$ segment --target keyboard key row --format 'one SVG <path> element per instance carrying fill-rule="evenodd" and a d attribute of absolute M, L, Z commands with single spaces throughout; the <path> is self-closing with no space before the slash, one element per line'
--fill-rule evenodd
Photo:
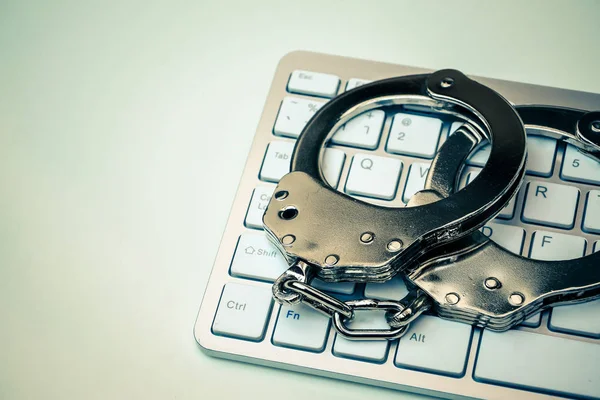
<path fill-rule="evenodd" d="M 423 316 L 409 328 L 406 334 L 399 342 L 395 362 L 398 367 L 421 370 L 453 376 L 463 375 L 471 337 L 472 326 L 464 324 L 447 321 L 431 316 Z M 271 291 L 268 286 L 253 286 L 234 283 L 227 283 L 224 288 L 212 328 L 215 334 L 253 341 L 263 340 L 272 305 Z M 324 350 L 330 330 L 330 319 L 305 305 L 280 306 L 272 339 L 274 345 L 309 351 L 320 352 Z M 335 356 L 357 359 L 372 362 L 382 362 L 387 358 L 389 341 L 350 341 L 336 334 L 332 351 Z M 384 312 L 359 312 L 349 326 L 353 329 L 363 329 L 367 328 L 382 329 L 388 328 Z"/>
<path fill-rule="evenodd" d="M 442 121 L 437 118 L 401 113 L 397 113 L 394 117 L 386 148 L 389 153 L 419 157 L 432 159 L 436 152 L 440 136 Z M 385 112 L 381 110 L 373 110 L 361 114 L 353 118 L 336 131 L 330 140 L 335 144 L 367 149 L 377 149 L 381 137 L 385 119 Z M 309 120 L 326 102 L 322 101 L 290 97 L 286 97 L 282 102 L 273 129 L 274 134 L 280 136 L 294 138 L 298 137 Z"/>
<path fill-rule="evenodd" d="M 600 347 L 596 344 L 516 330 L 500 333 L 483 330 L 479 345 L 473 375 L 476 380 L 496 384 L 568 395 L 591 396 L 600 391 L 600 378 L 594 365 L 600 356 Z M 405 335 L 399 340 L 394 362 L 397 367 L 457 377 L 464 376 L 472 335 L 472 326 L 425 315 L 412 324 Z M 212 328 L 214 334 L 253 341 L 263 341 L 273 303 L 270 287 L 228 283 L 224 287 Z M 286 306 L 280 306 L 272 339 L 273 345 L 308 351 L 320 352 L 324 350 L 330 330 L 330 319 L 304 305 Z M 386 361 L 389 348 L 389 341 L 349 341 L 336 334 L 332 349 L 334 356 L 378 363 Z M 574 306 L 555 307 L 550 325 L 551 329 L 589 333 L 590 329 L 599 332 L 598 318 L 586 319 L 588 325 L 581 325 L 581 318 L 565 317 L 560 312 Z M 382 329 L 387 327 L 384 312 L 357 312 L 354 320 L 348 323 L 351 329 L 369 328 Z M 562 378 L 561 369 L 577 366 L 579 372 L 575 377 Z M 529 319 L 524 325 L 535 324 L 539 325 L 539 314 Z M 598 307 L 598 302 L 583 304 Z"/>
<path fill-rule="evenodd" d="M 574 228 L 580 193 L 577 187 L 540 181 L 532 181 L 527 184 L 522 217 L 523 222 L 566 229 Z M 394 200 L 404 164 L 398 159 L 360 153 L 353 157 L 345 187 L 348 194 L 386 200 Z M 282 141 L 272 141 L 268 147 L 260 173 L 260 179 L 269 182 L 276 182 L 289 171 L 294 142 Z M 406 204 L 416 192 L 423 189 L 431 163 L 413 163 L 410 167 L 401 200 Z M 587 195 L 582 229 L 587 232 L 596 234 L 600 233 L 600 190 L 592 190 Z M 325 178 L 333 188 L 337 188 L 345 160 L 345 153 L 338 149 L 326 149 L 323 164 Z M 252 200 L 246 223 L 249 228 L 262 228 L 260 209 L 264 210 L 270 196 L 265 193 L 257 193 L 257 197 Z M 498 214 L 499 219 L 510 219 L 514 216 L 516 205 L 516 196 Z M 459 188 L 466 186 L 477 177 L 482 169 L 474 168 L 460 182 Z"/>

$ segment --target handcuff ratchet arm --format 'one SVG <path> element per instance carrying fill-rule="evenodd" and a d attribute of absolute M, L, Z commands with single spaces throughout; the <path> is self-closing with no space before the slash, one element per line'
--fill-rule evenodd
<path fill-rule="evenodd" d="M 447 318 L 498 331 L 507 330 L 547 307 L 567 303 L 574 303 L 600 298 L 600 252 L 576 260 L 548 261 L 529 259 L 512 253 L 495 243 L 477 230 L 472 235 L 438 248 L 421 258 L 410 270 L 407 279 L 432 298 L 437 315 Z M 551 108 L 526 106 L 517 108 L 526 127 L 539 129 L 539 133 L 576 145 L 585 155 L 595 156 L 598 149 L 576 138 L 581 134 L 581 126 L 589 126 L 590 117 L 599 113 L 568 109 Z M 441 197 L 449 195 L 456 176 L 460 171 L 457 160 L 462 160 L 471 152 L 466 131 L 457 131 L 443 146 L 430 170 L 426 185 L 426 193 L 434 192 Z M 458 166 L 454 170 L 438 167 L 452 165 Z M 447 182 L 446 186 L 439 182 Z M 437 186 L 431 182 L 438 182 Z"/>

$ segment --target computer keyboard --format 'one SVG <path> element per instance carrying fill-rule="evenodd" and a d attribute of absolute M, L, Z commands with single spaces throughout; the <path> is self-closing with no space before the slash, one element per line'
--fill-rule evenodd
<path fill-rule="evenodd" d="M 589 303 L 556 307 L 529 318 L 521 326 L 501 334 L 426 315 L 413 324 L 400 340 L 356 342 L 338 336 L 326 317 L 305 306 L 280 306 L 271 299 L 271 283 L 287 269 L 287 263 L 262 232 L 262 216 L 278 180 L 289 171 L 294 142 L 311 116 L 333 96 L 374 80 L 428 71 L 421 69 L 307 52 L 293 52 L 284 57 L 278 66 L 195 325 L 195 340 L 211 355 L 362 383 L 449 398 L 529 399 L 555 397 L 600 398 L 600 299 Z M 570 146 L 542 136 L 529 129 L 527 175 L 518 195 L 481 232 L 512 252 L 537 259 L 552 260 L 576 258 L 600 250 L 600 164 L 582 155 Z M 390 109 L 375 110 L 359 115 L 335 133 L 326 150 L 321 167 L 328 183 L 338 190 L 374 204 L 397 207 L 405 205 L 413 194 L 423 188 L 431 160 L 444 142 L 462 123 L 428 109 L 408 105 Z M 515 104 L 544 104 L 600 111 L 600 95 L 476 77 Z M 399 276 L 384 284 L 325 283 L 317 280 L 314 285 L 343 300 L 363 297 L 398 300 L 408 294 L 405 282 Z M 459 189 L 470 183 L 485 164 L 490 149 L 486 145 L 470 156 L 458 184 Z M 381 314 L 358 312 L 350 327 L 387 327 Z"/>

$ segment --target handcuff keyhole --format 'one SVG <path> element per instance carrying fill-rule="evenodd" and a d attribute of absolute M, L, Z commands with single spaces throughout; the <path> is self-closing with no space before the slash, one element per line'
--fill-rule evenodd
<path fill-rule="evenodd" d="M 279 212 L 279 217 L 282 219 L 287 220 L 291 220 L 295 218 L 298 214 L 298 211 L 296 207 L 292 206 L 288 206 Z"/>
<path fill-rule="evenodd" d="M 454 79 L 450 77 L 446 77 L 441 80 L 440 85 L 443 89 L 446 89 L 452 87 L 454 84 Z"/>

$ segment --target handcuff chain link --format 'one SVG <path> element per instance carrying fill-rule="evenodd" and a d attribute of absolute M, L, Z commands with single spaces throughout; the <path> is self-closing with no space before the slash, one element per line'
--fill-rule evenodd
<path fill-rule="evenodd" d="M 332 319 L 334 327 L 338 333 L 350 340 L 379 340 L 384 339 L 391 340 L 399 338 L 405 334 L 411 322 L 415 320 L 419 315 L 431 307 L 431 302 L 428 296 L 419 291 L 412 291 L 403 299 L 399 301 L 385 301 L 369 298 L 357 300 L 341 301 L 310 285 L 311 275 L 311 267 L 304 263 L 300 262 L 290 268 L 275 281 L 273 291 L 275 299 L 282 304 L 304 304 Z M 357 310 L 364 311 L 370 310 L 379 311 L 386 311 L 385 317 L 390 329 L 351 329 L 346 324 L 353 320 Z"/>

